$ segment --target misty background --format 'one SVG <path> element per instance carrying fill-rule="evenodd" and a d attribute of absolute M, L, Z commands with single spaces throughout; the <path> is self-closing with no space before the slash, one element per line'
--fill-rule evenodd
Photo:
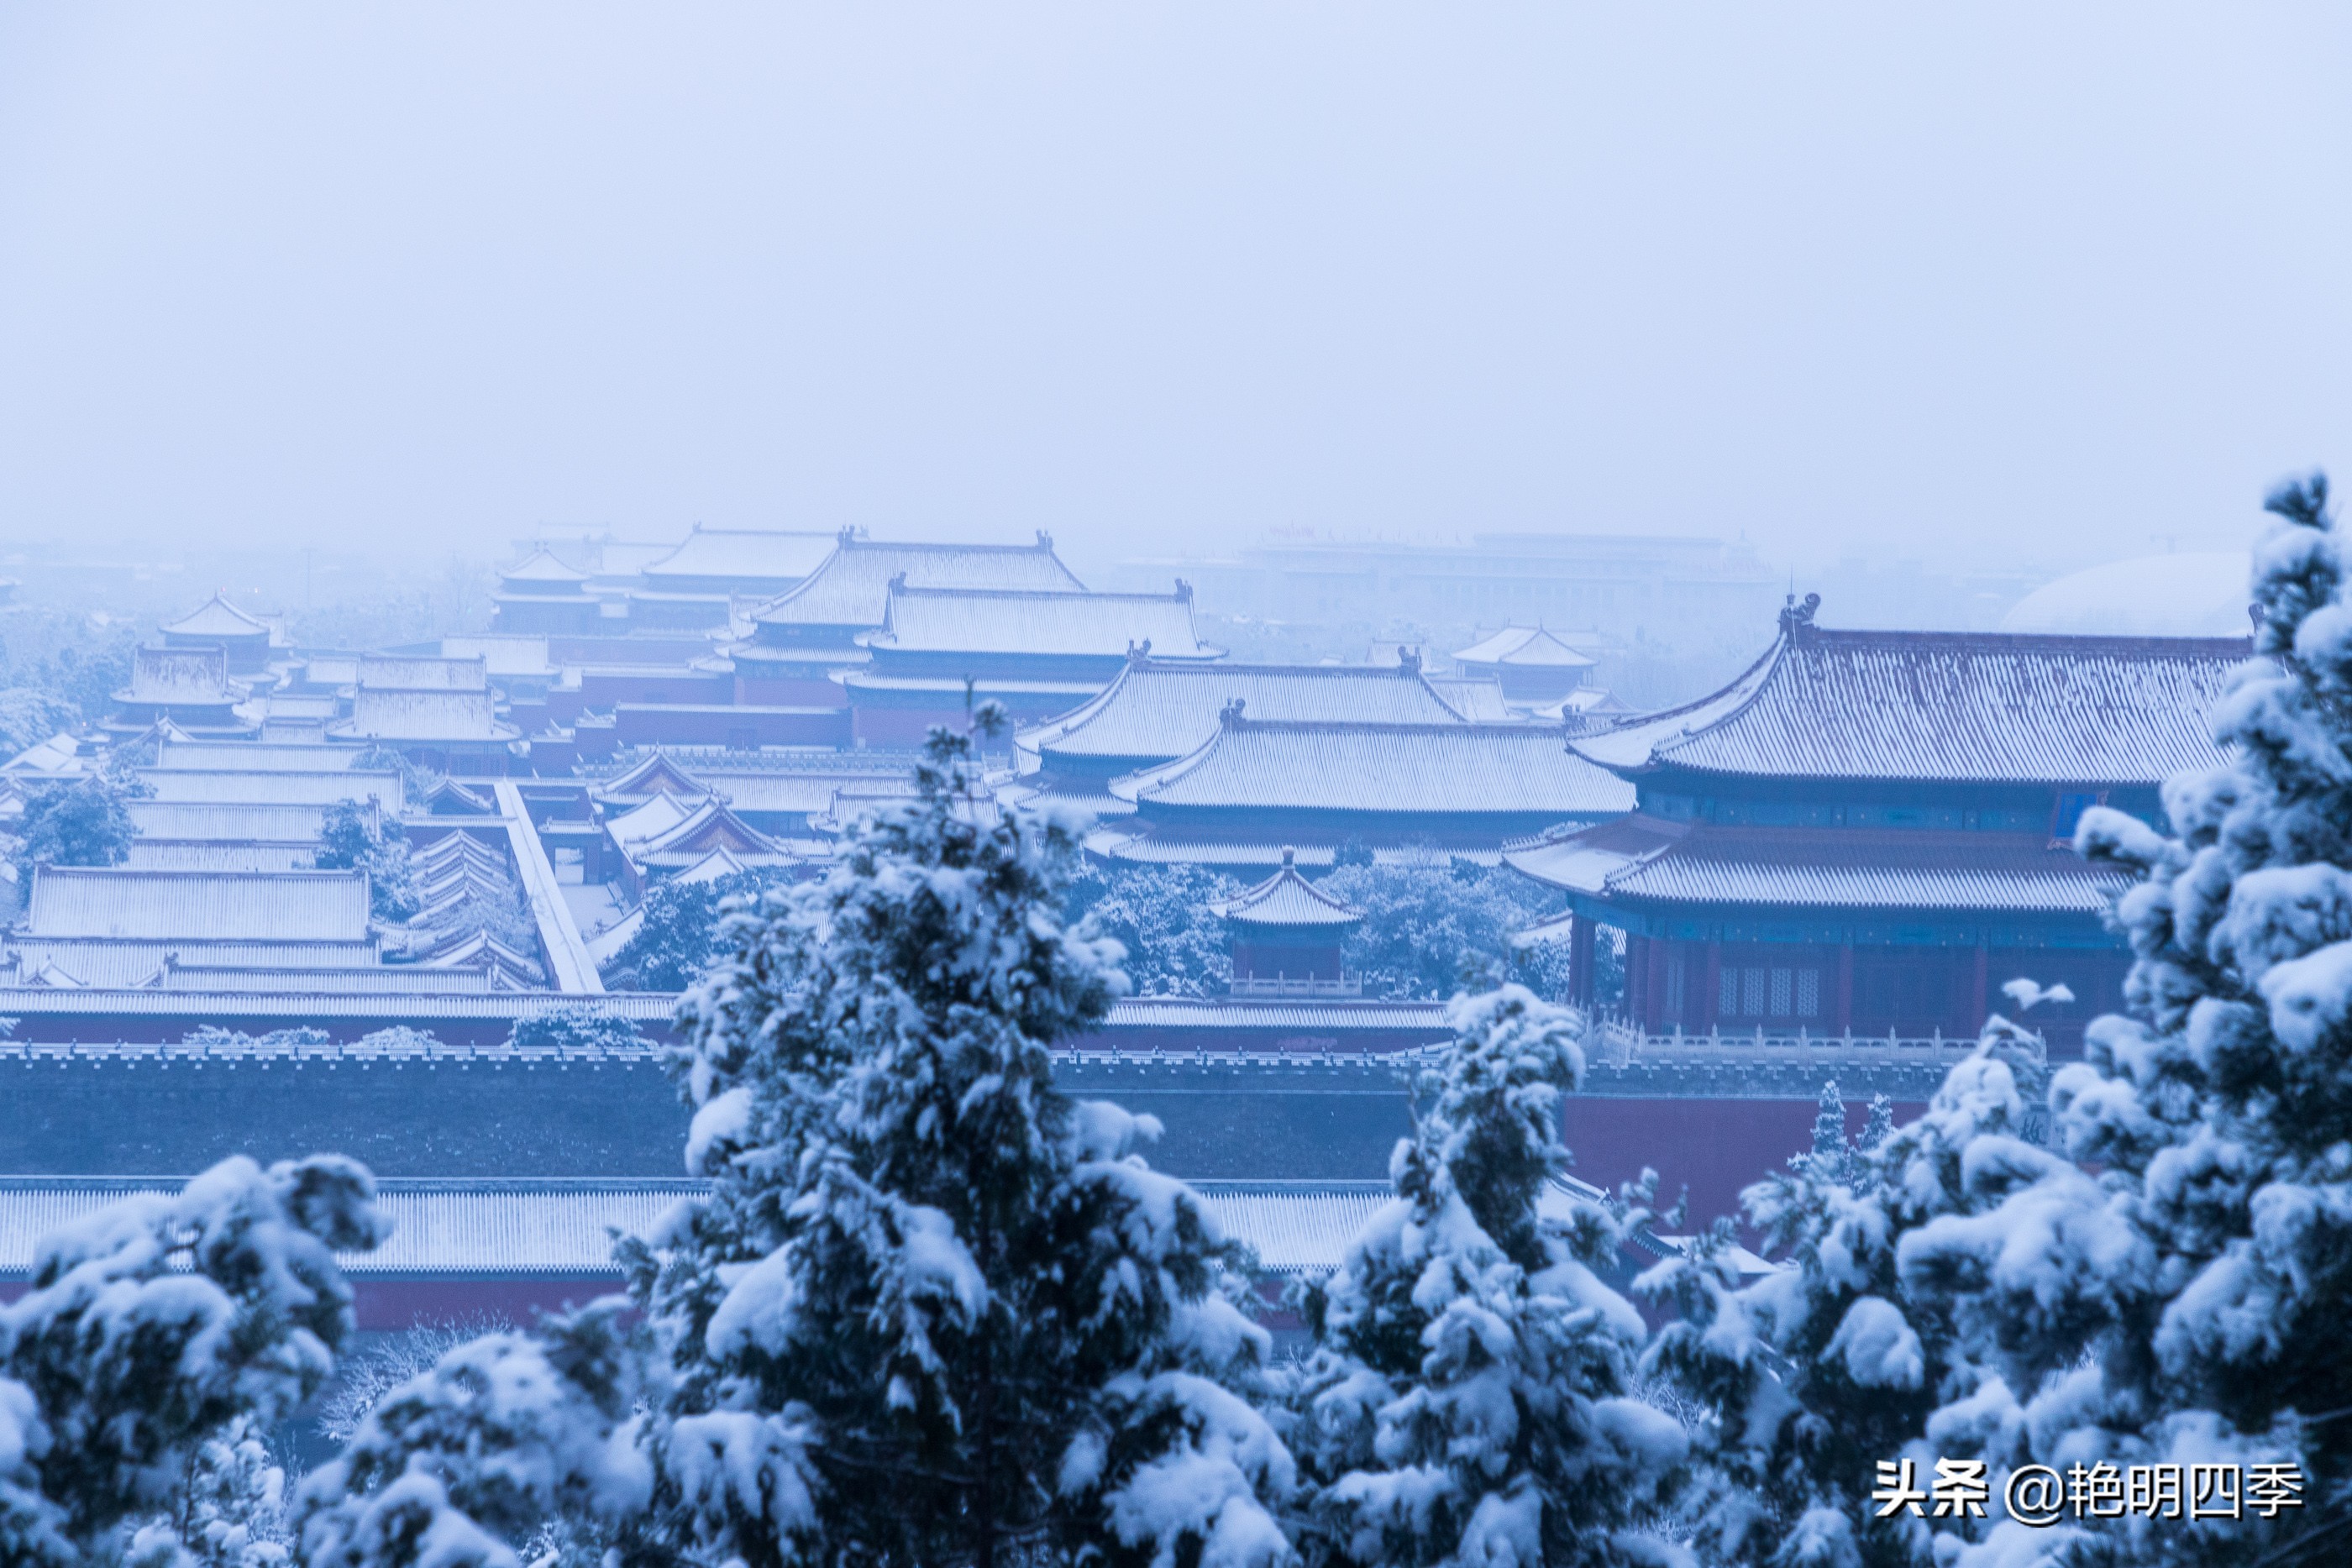
<path fill-rule="evenodd" d="M 0 570 L 135 618 L 187 608 L 216 587 L 296 614 L 336 607 L 321 640 L 375 643 L 477 622 L 514 540 L 591 532 L 662 540 L 709 527 L 871 528 L 879 538 L 1024 538 L 1043 528 L 1095 587 L 1156 584 L 1187 560 L 1333 542 L 1451 545 L 1492 533 L 1703 535 L 1732 543 L 1775 587 L 1823 588 L 1826 620 L 1987 624 L 2035 583 L 2106 559 L 2244 547 L 2263 486 L 2284 471 L 2343 460 L 2352 392 L 2352 292 L 2346 289 L 2352 16 L 2332 5 L 11 5 L 0 25 Z M 1318 653 L 1227 630 L 1236 653 Z"/>

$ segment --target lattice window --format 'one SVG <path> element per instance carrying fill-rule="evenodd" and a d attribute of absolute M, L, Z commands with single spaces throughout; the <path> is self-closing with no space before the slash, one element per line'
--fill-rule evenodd
<path fill-rule="evenodd" d="M 1821 971 L 1813 968 L 1802 968 L 1796 971 L 1796 1014 L 1801 1018 L 1811 1019 L 1820 1017 Z"/>
<path fill-rule="evenodd" d="M 1769 1014 L 1776 1019 L 1784 1019 L 1791 1016 L 1793 998 L 1793 972 L 1790 968 L 1775 967 L 1769 972 Z"/>

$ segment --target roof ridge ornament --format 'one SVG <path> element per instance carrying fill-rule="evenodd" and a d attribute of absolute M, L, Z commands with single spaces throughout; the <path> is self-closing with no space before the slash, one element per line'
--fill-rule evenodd
<path fill-rule="evenodd" d="M 1421 653 L 1416 646 L 1400 644 L 1398 651 L 1398 663 L 1400 670 L 1408 676 L 1417 675 L 1421 673 L 1423 663 Z"/>
<path fill-rule="evenodd" d="M 1147 637 L 1139 642 L 1129 639 L 1127 653 L 1127 661 L 1131 667 L 1143 665 L 1149 662 L 1151 645 L 1150 640 Z"/>
<path fill-rule="evenodd" d="M 1806 641 L 1815 627 L 1815 617 L 1821 602 L 1821 595 L 1817 592 L 1809 592 L 1801 603 L 1791 592 L 1780 613 L 1780 632 L 1792 642 Z"/>
<path fill-rule="evenodd" d="M 1220 711 L 1220 726 L 1222 729 L 1229 731 L 1239 729 L 1244 723 L 1245 698 L 1236 696 L 1230 699 Z"/>

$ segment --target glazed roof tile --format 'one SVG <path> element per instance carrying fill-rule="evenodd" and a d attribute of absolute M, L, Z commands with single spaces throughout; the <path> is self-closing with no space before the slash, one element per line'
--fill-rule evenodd
<path fill-rule="evenodd" d="M 1451 655 L 1456 663 L 1525 667 L 1580 668 L 1594 666 L 1599 661 L 1541 627 L 1508 626 L 1474 645 Z"/>
<path fill-rule="evenodd" d="M 2222 758 L 2210 737 L 2210 714 L 2250 649 L 2243 640 L 2032 636 L 2009 634 L 1845 632 L 1800 625 L 1726 690 L 1700 703 L 1571 742 L 1582 755 L 1623 769 L 1664 766 L 1731 775 L 1829 779 L 2153 785 L 2185 768 L 2212 767 Z"/>
<path fill-rule="evenodd" d="M 270 873 L 132 871 L 120 868 L 42 867 L 36 872 L 24 931 L 34 937 L 175 938 L 301 942 L 364 940 L 369 928 L 367 878 L 359 872 L 318 871 Z"/>
<path fill-rule="evenodd" d="M 1483 814 L 1553 814 L 1564 819 L 1621 814 L 1633 809 L 1633 786 L 1568 751 L 1559 732 L 1523 726 L 1378 725 L 1259 722 L 1244 718 L 1226 723 L 1210 740 L 1184 758 L 1116 779 L 1110 789 L 1149 815 L 1154 805 L 1309 810 L 1461 817 Z"/>
<path fill-rule="evenodd" d="M 680 579 L 736 579 L 756 584 L 803 579 L 817 569 L 835 545 L 837 535 L 821 531 L 707 528 L 698 525 L 686 540 L 665 557 L 644 565 L 641 575 L 656 590 L 667 580 Z"/>
<path fill-rule="evenodd" d="M 1194 632 L 1190 593 L 1150 594 L 896 588 L 889 592 L 884 625 L 862 637 L 867 647 L 895 652 L 982 653 L 1023 654 L 1116 656 L 1144 646 L 1158 658 L 1191 660 L 1220 658 L 1223 650 L 1200 643 Z"/>
<path fill-rule="evenodd" d="M 1238 700 L 1251 719 L 1441 724 L 1460 716 L 1418 673 L 1402 667 L 1170 664 L 1153 658 L 1131 662 L 1100 695 L 1073 711 L 1016 737 L 1017 747 L 1036 758 L 1167 759 L 1187 756 L 1215 735 L 1223 709 Z"/>
<path fill-rule="evenodd" d="M 1035 545 L 987 545 L 881 543 L 844 536 L 807 580 L 759 609 L 755 621 L 782 626 L 877 627 L 885 622 L 890 582 L 901 574 L 909 588 L 988 589 L 1040 592 L 1084 592 L 1084 586 L 1060 560 L 1044 535 Z"/>
<path fill-rule="evenodd" d="M 1295 855 L 1286 852 L 1282 867 L 1273 877 L 1213 906 L 1213 912 L 1230 922 L 1251 925 L 1349 927 L 1361 924 L 1362 915 L 1349 904 L 1318 890 L 1297 872 Z"/>
<path fill-rule="evenodd" d="M 161 627 L 164 633 L 176 636 L 240 638 L 268 635 L 269 629 L 268 623 L 228 602 L 223 596 L 217 593 L 185 618 Z"/>

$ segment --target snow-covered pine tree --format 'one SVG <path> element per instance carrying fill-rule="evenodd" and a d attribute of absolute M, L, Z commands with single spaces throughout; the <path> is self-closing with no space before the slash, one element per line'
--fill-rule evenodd
<path fill-rule="evenodd" d="M 1350 1246 L 1340 1272 L 1300 1299 L 1318 1346 L 1291 1389 L 1291 1440 L 1311 1483 L 1297 1537 L 1310 1563 L 1559 1565 L 1631 1563 L 1669 1558 L 1662 1542 L 1635 1527 L 1666 1499 L 1684 1457 L 1685 1437 L 1675 1421 L 1625 1394 L 1630 1363 L 1645 1335 L 1641 1315 L 1596 1274 L 1617 1247 L 1619 1224 L 1598 1205 L 1576 1204 L 1565 1221 L 1538 1207 L 1569 1157 L 1559 1135 L 1561 1097 L 1582 1077 L 1574 1017 L 1509 986 L 1453 1003 L 1454 1042 L 1416 1083 L 1416 1128 L 1391 1162 L 1396 1194 Z"/>
<path fill-rule="evenodd" d="M 1681 1316 L 1657 1334 L 1644 1370 L 1667 1379 L 1706 1410 L 1696 1445 L 1709 1476 L 1694 1490 L 1710 1500 L 1695 1517 L 1696 1541 L 1717 1560 L 1822 1568 L 1904 1568 L 1927 1561 L 1928 1521 L 1904 1509 L 1885 1519 L 1871 1500 L 1879 1462 L 1910 1460 L 1917 1476 L 1932 1478 L 1936 1458 L 1969 1458 L 1978 1445 L 1954 1440 L 1929 1452 L 1930 1417 L 1943 1402 L 1977 1392 L 1979 1378 L 1947 1298 L 1908 1289 L 1897 1256 L 1906 1236 L 1945 1216 L 1988 1211 L 2018 1186 L 2070 1167 L 2022 1137 L 2048 1081 L 2042 1041 L 2028 1031 L 1995 1016 L 1969 1057 L 1954 1068 L 1920 1120 L 1891 1131 L 1892 1105 L 1876 1100 L 1863 1140 L 1848 1146 L 1826 1090 L 1814 1151 L 1742 1193 L 1743 1209 L 1779 1270 L 1744 1283 L 1732 1265 L 1735 1228 L 1723 1220 L 1693 1253 L 1657 1264 L 1636 1283 L 1646 1293 L 1675 1301 Z M 1960 1520 L 1948 1531 L 1964 1537 L 1985 1527 Z"/>
<path fill-rule="evenodd" d="M 0 1311 L 0 1562 L 74 1563 L 108 1561 L 121 1526 L 160 1515 L 177 1517 L 203 1445 L 274 1426 L 317 1392 L 353 1328 L 351 1293 L 332 1254 L 373 1248 L 384 1233 L 368 1172 L 348 1160 L 325 1155 L 262 1168 L 241 1156 L 215 1166 L 175 1195 L 141 1195 L 120 1201 L 42 1239 L 26 1294 Z M 143 1562 L 185 1561 L 167 1530 L 142 1542 Z"/>
<path fill-rule="evenodd" d="M 1048 1048 L 1101 1017 L 1119 983 L 1117 946 L 1066 930 L 1058 921 L 1075 827 L 1055 818 L 1003 817 L 974 779 L 970 740 L 933 731 L 912 802 L 851 833 L 838 867 L 820 883 L 772 892 L 732 920 L 736 949 L 686 1002 L 685 1090 L 696 1111 L 688 1163 L 714 1185 L 628 1256 L 636 1295 L 668 1351 L 673 1384 L 656 1416 L 656 1447 L 684 1535 L 710 1554 L 771 1563 L 790 1551 L 820 1562 L 994 1565 L 1047 1550 L 1108 1563 L 1275 1565 L 1289 1552 L 1268 1505 L 1292 1478 L 1288 1454 L 1245 1396 L 1266 1357 L 1268 1338 L 1227 1299 L 1234 1252 L 1190 1189 L 1148 1170 L 1133 1150 L 1157 1126 L 1106 1105 L 1074 1103 L 1053 1086 Z"/>
<path fill-rule="evenodd" d="M 2086 812 L 2077 840 L 2085 853 L 2138 874 L 2116 910 L 2137 956 L 2126 993 L 2133 1016 L 2094 1024 L 2084 1061 L 2056 1073 L 2050 1096 L 2055 1130 L 2068 1154 L 2100 1169 L 2095 1184 L 2066 1166 L 1983 1218 L 1932 1225 L 1903 1244 L 1905 1279 L 1958 1299 L 2002 1382 L 1937 1419 L 2004 1440 L 2011 1455 L 2055 1466 L 2298 1462 L 2308 1479 L 2301 1500 L 2271 1521 L 2093 1519 L 2077 1560 L 2340 1562 L 2352 1540 L 2352 1346 L 2341 1328 L 2352 1303 L 2352 612 L 2344 534 L 2329 515 L 2326 480 L 2319 475 L 2276 489 L 2266 506 L 2279 519 L 2254 552 L 2255 654 L 2215 715 L 2214 730 L 2231 758 L 2205 774 L 2176 777 L 2164 791 L 2170 835 L 2111 810 Z"/>
<path fill-rule="evenodd" d="M 310 1568 L 517 1568 L 525 1542 L 556 1542 L 560 1563 L 652 1564 L 679 1562 L 658 1519 L 647 1518 L 656 1479 L 641 1435 L 644 1373 L 652 1361 L 644 1326 L 628 1323 L 626 1300 L 617 1297 L 542 1322 L 533 1333 L 499 1331 L 453 1345 L 429 1368 L 383 1396 L 338 1458 L 304 1479 L 293 1509 L 300 1561 Z"/>

